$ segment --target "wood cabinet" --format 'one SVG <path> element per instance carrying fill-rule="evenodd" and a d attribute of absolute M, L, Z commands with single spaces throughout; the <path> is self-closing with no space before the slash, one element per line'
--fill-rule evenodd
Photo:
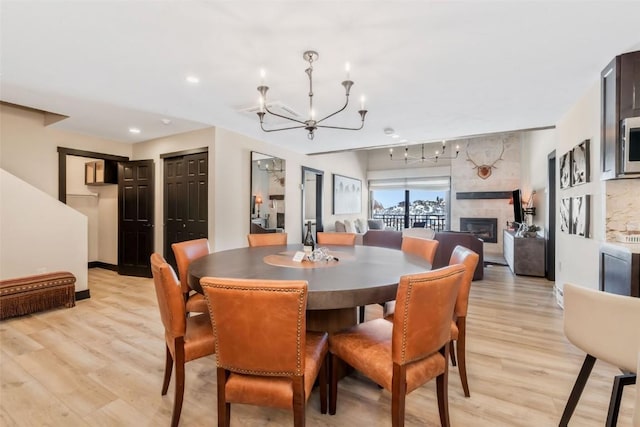
<path fill-rule="evenodd" d="M 117 162 L 106 160 L 98 160 L 85 163 L 85 185 L 94 185 L 117 184 Z"/>
<path fill-rule="evenodd" d="M 513 273 L 517 275 L 524 275 L 544 277 L 546 273 L 545 262 L 545 252 L 546 240 L 541 237 L 532 238 L 526 237 L 516 237 L 514 231 L 504 230 L 503 235 L 503 251 L 505 259 Z"/>
<path fill-rule="evenodd" d="M 635 253 L 625 246 L 603 243 L 600 247 L 599 265 L 600 289 L 606 292 L 627 296 L 640 297 L 640 253 Z"/>
<path fill-rule="evenodd" d="M 617 56 L 605 67 L 601 74 L 601 179 L 612 179 L 618 177 L 621 171 L 620 145 L 621 141 L 621 121 L 629 117 L 640 117 L 640 51 L 636 51 Z"/>

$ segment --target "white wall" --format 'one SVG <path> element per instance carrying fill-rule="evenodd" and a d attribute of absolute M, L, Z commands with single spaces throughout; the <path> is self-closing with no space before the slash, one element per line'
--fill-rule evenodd
<path fill-rule="evenodd" d="M 548 190 L 547 181 L 548 155 L 556 149 L 556 129 L 548 129 L 546 130 L 532 131 L 523 133 L 523 141 L 521 157 L 521 187 L 524 197 L 528 200 L 530 194 L 535 191 L 533 206 L 536 208 L 536 214 L 533 218 L 527 217 L 529 222 L 539 226 L 542 230 L 538 233 L 542 235 L 545 228 L 549 221 L 547 209 L 547 204 Z"/>
<path fill-rule="evenodd" d="M 0 168 L 0 279 L 4 279 L 56 271 L 68 271 L 76 276 L 75 290 L 80 291 L 88 288 L 87 275 L 88 250 L 87 221 L 85 216 L 4 170 Z"/>
<path fill-rule="evenodd" d="M 85 214 L 88 219 L 88 232 L 89 262 L 97 261 L 113 265 L 118 265 L 118 215 L 117 184 L 90 186 L 84 184 L 85 163 L 97 159 L 73 156 L 67 156 L 67 163 L 66 167 L 67 173 L 66 187 L 67 193 L 67 205 Z"/>
<path fill-rule="evenodd" d="M 302 192 L 300 188 L 302 178 L 301 167 L 305 166 L 324 171 L 323 220 L 326 229 L 331 229 L 336 219 L 347 219 L 353 217 L 366 217 L 368 194 L 366 187 L 366 154 L 362 152 L 355 152 L 310 156 L 299 154 L 220 128 L 216 128 L 215 143 L 215 165 L 214 169 L 216 186 L 214 206 L 215 236 L 212 245 L 215 251 L 246 246 L 246 236 L 249 232 L 250 200 L 250 182 L 251 150 L 286 159 L 285 194 L 285 230 L 288 234 L 288 241 L 293 243 L 302 241 Z M 362 204 L 362 212 L 358 215 L 332 215 L 332 173 L 339 174 L 359 179 L 363 181 Z M 301 144 L 310 144 L 303 134 L 301 133 Z"/>
<path fill-rule="evenodd" d="M 58 158 L 57 147 L 62 147 L 130 157 L 132 149 L 131 145 L 85 135 L 71 133 L 44 126 L 45 113 L 5 104 L 0 104 L 0 167 L 47 193 L 58 200 Z"/>
<path fill-rule="evenodd" d="M 568 281 L 588 288 L 597 289 L 599 285 L 599 262 L 599 244 L 604 240 L 605 230 L 605 181 L 600 181 L 600 87 L 599 80 L 594 76 L 596 81 L 585 94 L 561 119 L 557 124 L 557 149 L 556 153 L 558 158 L 586 139 L 590 139 L 590 167 L 591 173 L 590 182 L 579 186 L 559 190 L 559 182 L 556 191 L 556 204 L 560 207 L 560 199 L 588 194 L 591 198 L 590 212 L 591 216 L 590 227 L 591 238 L 585 238 L 561 232 L 557 220 L 556 233 L 556 282 L 559 289 Z"/>

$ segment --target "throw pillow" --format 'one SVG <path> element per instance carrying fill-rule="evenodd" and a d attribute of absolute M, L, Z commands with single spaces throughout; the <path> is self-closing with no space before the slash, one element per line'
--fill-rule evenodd
<path fill-rule="evenodd" d="M 344 223 L 340 221 L 335 221 L 335 231 L 338 232 L 346 232 L 346 228 Z"/>
<path fill-rule="evenodd" d="M 368 222 L 368 228 L 374 230 L 382 230 L 385 228 L 383 220 L 379 219 L 369 219 Z"/>
<path fill-rule="evenodd" d="M 344 220 L 344 225 L 347 233 L 356 233 L 356 230 L 353 224 L 350 220 Z"/>
<path fill-rule="evenodd" d="M 356 219 L 354 223 L 356 230 L 357 233 L 363 234 L 367 232 L 367 226 L 365 222 L 361 219 L 360 218 Z"/>

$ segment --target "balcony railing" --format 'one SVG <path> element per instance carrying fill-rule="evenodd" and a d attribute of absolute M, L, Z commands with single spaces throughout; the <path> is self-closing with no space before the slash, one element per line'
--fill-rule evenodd
<path fill-rule="evenodd" d="M 424 226 L 432 229 L 435 231 L 444 231 L 447 227 L 445 214 L 437 215 L 439 214 L 409 214 L 409 223 L 407 227 L 405 227 L 405 216 L 402 214 L 373 214 L 373 219 L 382 219 L 386 227 L 400 231 L 406 228 L 411 228 L 415 226 Z"/>

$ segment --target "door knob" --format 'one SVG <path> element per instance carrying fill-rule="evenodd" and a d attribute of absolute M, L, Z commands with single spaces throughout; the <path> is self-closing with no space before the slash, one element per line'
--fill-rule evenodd
<path fill-rule="evenodd" d="M 183 228 L 186 228 L 186 224 L 184 222 L 182 225 Z"/>

